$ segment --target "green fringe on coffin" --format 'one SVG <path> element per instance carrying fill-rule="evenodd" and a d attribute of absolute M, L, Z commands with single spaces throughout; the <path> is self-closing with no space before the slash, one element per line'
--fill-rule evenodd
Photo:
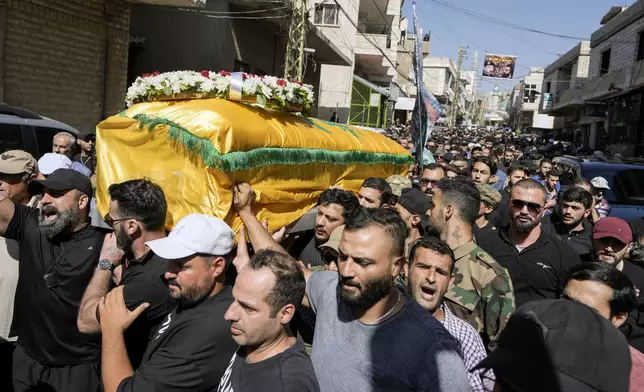
<path fill-rule="evenodd" d="M 225 172 L 240 171 L 262 166 L 278 164 L 287 165 L 296 165 L 312 163 L 324 163 L 348 165 L 357 163 L 369 165 L 381 164 L 408 165 L 414 161 L 410 155 L 401 155 L 360 151 L 337 151 L 321 149 L 263 147 L 248 151 L 220 154 L 208 139 L 201 138 L 193 134 L 187 129 L 172 121 L 164 118 L 150 117 L 144 114 L 137 114 L 133 118 L 139 122 L 139 128 L 151 131 L 158 126 L 166 126 L 171 140 L 180 143 L 193 153 L 197 154 L 203 159 L 206 166 Z"/>

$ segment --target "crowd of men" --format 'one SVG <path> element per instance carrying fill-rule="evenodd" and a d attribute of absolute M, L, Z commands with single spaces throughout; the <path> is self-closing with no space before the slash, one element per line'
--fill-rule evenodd
<path fill-rule="evenodd" d="M 480 135 L 448 131 L 435 133 L 427 144 L 437 163 L 410 167 L 407 175 L 366 179 L 357 193 L 335 187 L 321 191 L 310 227 L 269 228 L 255 216 L 255 191 L 246 183 L 234 184 L 232 208 L 244 224 L 238 235 L 220 218 L 197 214 L 186 215 L 168 234 L 164 226 L 168 207 L 163 188 L 147 179 L 131 180 L 109 186 L 109 212 L 97 217 L 93 187 L 95 134 L 55 135 L 52 151 L 37 160 L 25 151 L 3 151 L 0 161 L 0 233 L 2 237 L 0 281 L 0 391 L 159 391 L 327 391 L 454 391 L 530 392 L 535 391 L 644 391 L 644 319 L 641 315 L 640 289 L 644 287 L 644 268 L 633 256 L 641 246 L 628 222 L 613 216 L 603 194 L 610 186 L 605 178 L 578 179 L 564 190 L 559 181 L 561 175 L 547 155 L 557 154 L 559 146 L 542 152 L 499 134 Z M 413 151 L 410 139 L 400 139 L 401 146 Z"/>

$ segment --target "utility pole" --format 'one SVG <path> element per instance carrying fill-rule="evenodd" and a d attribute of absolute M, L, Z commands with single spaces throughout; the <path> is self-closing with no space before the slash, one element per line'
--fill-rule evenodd
<path fill-rule="evenodd" d="M 521 80 L 521 85 L 519 95 L 519 106 L 517 118 L 517 127 L 516 131 L 519 131 L 519 133 L 522 133 L 523 123 L 523 108 L 524 100 L 525 84 L 525 80 L 523 80 L 522 82 Z"/>
<path fill-rule="evenodd" d="M 465 53 L 466 53 L 465 48 L 459 46 L 458 54 L 456 74 L 453 91 L 454 91 L 454 97 L 452 105 L 450 107 L 448 115 L 448 125 L 453 128 L 456 124 L 456 119 L 458 114 L 458 110 L 460 91 L 460 81 L 462 64 Z"/>
<path fill-rule="evenodd" d="M 472 84 L 471 104 L 470 109 L 469 117 L 472 124 L 476 123 L 476 115 L 478 111 L 477 109 L 478 103 L 476 99 L 477 95 L 478 87 L 478 50 L 476 50 L 474 54 L 471 69 L 473 75 Z"/>
<path fill-rule="evenodd" d="M 286 50 L 285 63 L 284 78 L 288 80 L 295 80 L 302 81 L 304 70 L 304 63 L 307 19 L 307 13 L 306 0 L 284 0 L 290 2 L 290 10 L 289 27 Z"/>

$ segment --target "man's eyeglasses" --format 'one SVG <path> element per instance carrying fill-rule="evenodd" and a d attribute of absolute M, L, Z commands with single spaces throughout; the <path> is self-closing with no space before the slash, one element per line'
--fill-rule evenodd
<path fill-rule="evenodd" d="M 513 208 L 517 210 L 522 210 L 526 206 L 530 214 L 535 215 L 539 214 L 543 208 L 540 204 L 532 202 L 529 202 L 517 199 L 515 199 L 511 201 L 512 208 Z"/>
<path fill-rule="evenodd" d="M 433 186 L 439 183 L 439 180 L 433 180 L 426 178 L 421 178 L 420 181 L 420 183 L 424 185 L 428 185 L 430 184 Z"/>
<path fill-rule="evenodd" d="M 112 219 L 108 212 L 106 213 L 103 218 L 105 223 L 109 226 L 113 228 L 116 223 L 130 219 L 137 219 L 130 217 L 126 218 Z"/>

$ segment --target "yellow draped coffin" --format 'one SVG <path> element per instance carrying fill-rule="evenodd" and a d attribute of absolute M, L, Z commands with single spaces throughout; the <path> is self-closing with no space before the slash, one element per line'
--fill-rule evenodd
<path fill-rule="evenodd" d="M 260 108 L 221 99 L 143 102 L 97 125 L 97 200 L 100 213 L 108 212 L 108 185 L 134 179 L 147 178 L 163 187 L 168 204 L 167 228 L 171 229 L 178 220 L 191 212 L 218 216 L 237 229 L 241 223 L 231 212 L 232 184 L 248 181 L 257 193 L 256 211 L 261 220 L 268 220 L 270 229 L 276 229 L 294 221 L 315 205 L 321 192 L 334 185 L 356 192 L 364 179 L 373 176 L 385 178 L 393 174 L 405 174 L 411 161 L 411 155 L 395 142 L 377 133 L 357 128 Z"/>

